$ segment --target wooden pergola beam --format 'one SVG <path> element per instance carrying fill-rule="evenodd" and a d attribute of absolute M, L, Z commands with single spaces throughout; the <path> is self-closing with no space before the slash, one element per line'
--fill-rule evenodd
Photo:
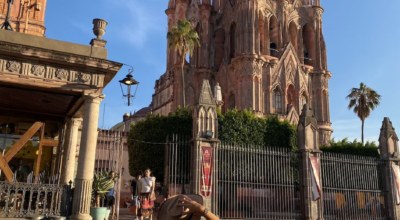
<path fill-rule="evenodd" d="M 39 142 L 38 153 L 36 163 L 34 169 L 34 176 L 37 177 L 39 176 L 40 169 L 40 165 L 43 151 L 43 141 L 41 141 Z M 44 123 L 41 128 L 40 140 L 43 140 L 44 138 Z M 37 179 L 39 178 L 35 178 L 35 182 Z"/>
<path fill-rule="evenodd" d="M 34 177 L 38 177 L 40 170 L 40 165 L 42 157 L 43 151 L 43 147 L 57 147 L 59 142 L 58 140 L 44 139 L 45 124 L 41 122 L 35 122 L 11 147 L 4 156 L 0 156 L 0 168 L 3 172 L 8 182 L 12 182 L 14 173 L 9 166 L 8 162 L 21 150 L 28 141 L 30 141 L 33 136 L 40 130 L 40 137 L 38 153 L 36 162 L 34 166 Z M 35 181 L 38 179 L 36 178 Z"/>
<path fill-rule="evenodd" d="M 41 141 L 43 145 L 43 146 L 48 147 L 57 147 L 59 142 L 58 140 L 48 139 L 43 139 L 45 140 L 41 140 Z"/>
<path fill-rule="evenodd" d="M 13 180 L 13 176 L 14 174 L 10 168 L 7 161 L 3 158 L 5 157 L 0 156 L 0 168 L 3 172 L 5 176 L 7 181 L 10 182 L 14 181 Z"/>
<path fill-rule="evenodd" d="M 17 142 L 13 144 L 11 148 L 7 152 L 4 157 L 5 161 L 8 163 L 22 148 L 33 136 L 44 124 L 41 122 L 35 122 L 23 135 Z"/>

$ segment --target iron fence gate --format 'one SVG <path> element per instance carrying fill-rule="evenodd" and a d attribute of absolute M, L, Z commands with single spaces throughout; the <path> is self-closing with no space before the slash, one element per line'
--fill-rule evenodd
<path fill-rule="evenodd" d="M 121 131 L 103 130 L 99 130 L 96 150 L 95 155 L 95 172 L 108 172 L 113 171 L 119 175 L 119 178 L 118 178 L 114 188 L 115 192 L 115 204 L 111 210 L 111 214 L 116 216 L 118 219 L 119 215 L 120 200 L 121 186 L 121 178 L 123 162 L 124 146 L 124 138 L 126 138 L 126 133 Z M 104 198 L 102 202 L 104 204 Z"/>
<path fill-rule="evenodd" d="M 222 144 L 217 151 L 217 185 L 218 190 L 214 193 L 217 200 L 217 212 L 222 219 L 297 219 L 301 216 L 300 209 L 300 194 L 298 188 L 298 153 L 291 153 L 289 149 L 283 148 L 248 146 L 233 146 Z"/>
<path fill-rule="evenodd" d="M 189 137 L 185 137 L 174 134 L 168 140 L 165 150 L 165 178 L 164 182 L 167 187 L 167 195 L 187 194 L 191 193 L 190 189 L 191 171 L 191 167 L 192 145 Z"/>
<path fill-rule="evenodd" d="M 323 153 L 321 157 L 321 165 L 322 181 L 324 196 L 324 211 L 325 219 L 369 219 L 373 220 L 382 219 L 386 219 L 385 212 L 384 195 L 382 191 L 382 180 L 380 175 L 380 171 L 382 163 L 379 159 L 371 157 L 348 155 L 341 154 Z"/>

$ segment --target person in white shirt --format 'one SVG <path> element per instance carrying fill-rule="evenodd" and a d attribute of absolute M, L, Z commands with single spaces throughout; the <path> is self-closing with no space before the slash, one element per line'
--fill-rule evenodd
<path fill-rule="evenodd" d="M 151 170 L 147 168 L 144 172 L 144 177 L 142 177 L 139 181 L 140 197 L 140 201 L 141 205 L 140 207 L 141 215 L 144 217 L 152 217 L 153 207 L 154 207 L 155 193 L 155 181 L 156 181 L 155 177 L 151 177 Z"/>

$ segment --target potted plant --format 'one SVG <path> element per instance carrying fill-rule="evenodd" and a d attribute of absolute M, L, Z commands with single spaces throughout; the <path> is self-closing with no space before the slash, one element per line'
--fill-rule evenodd
<path fill-rule="evenodd" d="M 108 219 L 107 211 L 107 207 L 101 207 L 101 201 L 105 196 L 114 186 L 114 178 L 110 177 L 108 173 L 103 171 L 104 172 L 98 172 L 94 174 L 94 176 L 92 188 L 92 200 L 93 206 L 90 211 L 92 218 L 93 216 L 93 220 L 101 220 Z"/>

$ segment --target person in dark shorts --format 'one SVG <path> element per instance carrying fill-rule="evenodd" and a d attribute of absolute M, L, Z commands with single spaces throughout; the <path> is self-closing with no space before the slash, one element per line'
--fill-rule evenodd
<path fill-rule="evenodd" d="M 106 203 L 107 207 L 111 210 L 111 213 L 115 213 L 114 207 L 115 203 L 115 194 L 116 196 L 115 188 L 115 184 L 117 177 L 116 173 L 114 171 L 110 171 L 109 176 L 109 178 L 113 180 L 114 182 L 114 186 L 107 192 L 106 197 Z"/>
<path fill-rule="evenodd" d="M 131 184 L 132 201 L 131 204 L 132 205 L 131 209 L 134 215 L 134 219 L 136 220 L 139 216 L 140 219 L 141 215 L 140 210 L 139 191 L 140 187 L 139 185 L 142 174 L 140 171 L 136 174 L 135 179 L 132 179 Z"/>

